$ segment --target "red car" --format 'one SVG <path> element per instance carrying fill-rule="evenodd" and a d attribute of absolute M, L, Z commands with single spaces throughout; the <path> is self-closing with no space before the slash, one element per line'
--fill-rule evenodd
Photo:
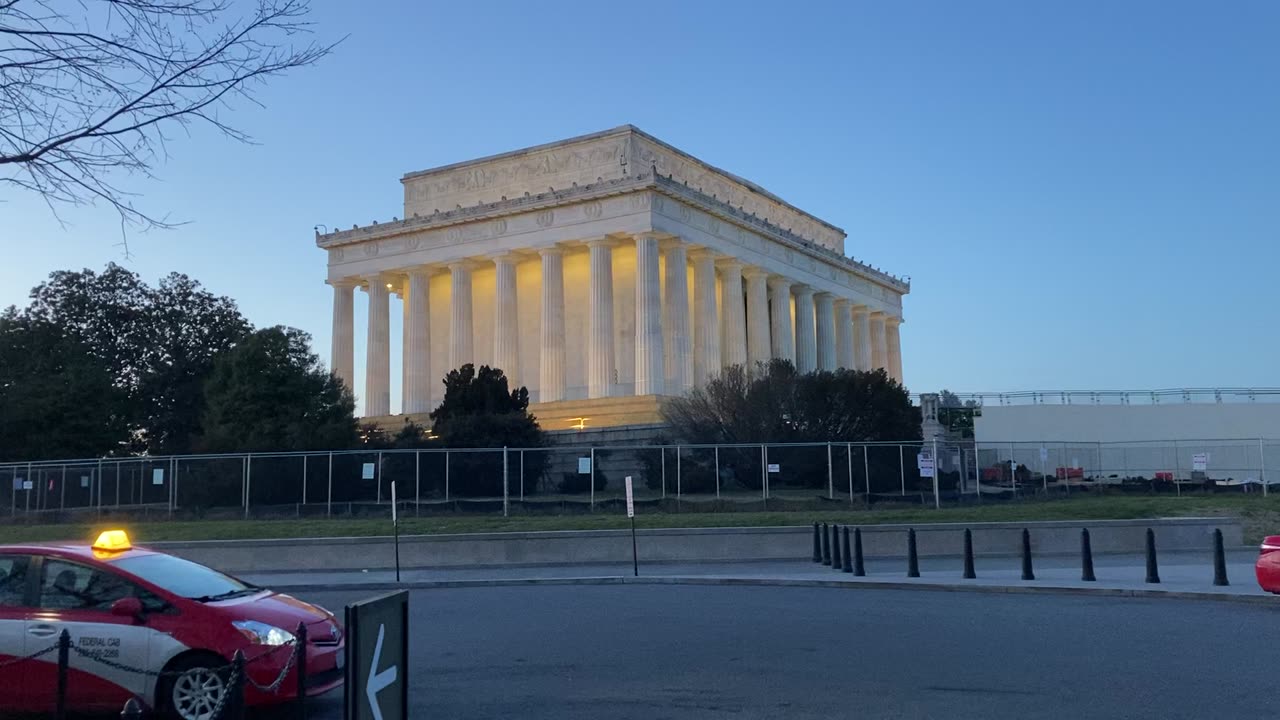
<path fill-rule="evenodd" d="M 1260 553 L 1255 566 L 1257 580 L 1261 588 L 1268 592 L 1280 594 L 1280 536 L 1267 536 L 1260 547 Z"/>
<path fill-rule="evenodd" d="M 276 692 L 267 693 L 246 682 L 245 701 L 247 705 L 268 705 L 296 698 L 295 631 L 300 622 L 306 624 L 306 694 L 317 695 L 339 686 L 343 681 L 344 633 L 337 619 L 324 609 L 248 583 L 175 556 L 132 547 L 123 531 L 108 531 L 90 545 L 0 545 L 0 665 L 54 647 L 62 630 L 70 633 L 67 710 L 119 712 L 131 696 L 152 708 L 183 720 L 206 720 L 226 693 L 230 660 L 238 649 L 244 653 L 248 678 L 261 685 L 272 684 L 288 664 L 291 668 Z M 0 710 L 51 714 L 57 702 L 57 650 L 6 667 L 0 687 Z"/>

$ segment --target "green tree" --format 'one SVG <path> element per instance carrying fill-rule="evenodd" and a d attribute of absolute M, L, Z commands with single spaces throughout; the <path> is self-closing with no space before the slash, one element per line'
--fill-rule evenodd
<path fill-rule="evenodd" d="M 117 451 L 128 437 L 125 419 L 119 412 L 122 392 L 114 386 L 111 372 L 103 361 L 55 325 L 20 315 L 11 308 L 0 318 L 0 413 L 0 461 L 94 457 Z"/>
<path fill-rule="evenodd" d="M 981 404 L 973 398 L 962 402 L 956 394 L 944 388 L 939 394 L 939 405 L 938 420 L 949 432 L 957 435 L 963 439 L 971 440 L 974 438 L 975 418 L 981 416 Z"/>
<path fill-rule="evenodd" d="M 529 397 L 526 387 L 509 390 L 507 377 L 500 369 L 481 366 L 478 371 L 471 363 L 448 373 L 444 380 L 445 395 L 440 405 L 431 413 L 432 433 L 444 448 L 537 448 L 544 443 L 543 433 L 535 417 L 528 412 Z M 502 459 L 500 453 L 457 454 L 458 493 L 462 495 L 494 496 L 502 493 Z M 532 491 L 543 474 L 546 461 L 542 453 L 533 453 L 526 457 L 526 493 Z"/>
<path fill-rule="evenodd" d="M 920 440 L 920 410 L 912 405 L 906 389 L 883 371 L 836 370 L 799 374 L 788 360 L 773 360 L 751 372 L 741 366 L 732 367 L 687 395 L 665 401 L 662 412 L 676 442 L 693 444 L 873 442 Z M 793 481 L 815 487 L 826 484 L 826 452 L 815 453 L 813 448 L 778 448 L 770 449 L 769 462 L 786 466 Z M 741 485 L 757 489 L 761 484 L 761 471 L 759 449 L 729 449 L 720 453 L 722 472 L 728 468 Z M 689 477 L 690 487 L 713 486 L 724 478 L 714 478 L 712 469 L 695 466 Z M 895 450 L 887 454 L 871 452 L 868 465 L 891 465 L 895 481 L 898 474 L 898 460 Z M 872 472 L 873 477 L 890 474 Z"/>
<path fill-rule="evenodd" d="M 215 361 L 212 373 L 205 387 L 205 403 L 203 449 L 214 451 L 317 450 L 351 446 L 357 441 L 353 397 L 338 378 L 323 367 L 309 346 L 310 336 L 294 328 L 274 327 L 257 331 Z"/>
<path fill-rule="evenodd" d="M 19 314 L 60 327 L 110 370 L 114 385 L 122 391 L 115 413 L 125 417 L 138 450 L 158 454 L 187 452 L 193 450 L 203 412 L 203 387 L 218 356 L 231 348 L 251 331 L 251 325 L 241 316 L 233 300 L 210 293 L 189 276 L 174 273 L 162 279 L 157 287 L 149 287 L 137 274 L 112 263 L 101 274 L 90 270 L 57 272 L 31 292 L 31 305 Z"/>

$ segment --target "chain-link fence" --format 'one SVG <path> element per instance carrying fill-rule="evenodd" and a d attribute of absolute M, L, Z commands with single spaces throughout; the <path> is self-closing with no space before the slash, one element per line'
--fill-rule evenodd
<path fill-rule="evenodd" d="M 668 511 L 780 510 L 893 502 L 937 505 L 1024 496 L 1081 493 L 1269 493 L 1269 468 L 1280 469 L 1280 440 L 1238 440 L 1096 443 L 905 442 L 562 447 L 455 450 L 435 449 L 135 457 L 0 464 L 0 512 L 49 520 L 92 513 L 126 512 L 142 518 L 195 517 L 221 518 L 389 515 L 392 482 L 402 511 L 413 516 L 446 513 L 571 513 L 607 509 L 623 502 L 624 477 L 632 476 L 636 503 Z"/>

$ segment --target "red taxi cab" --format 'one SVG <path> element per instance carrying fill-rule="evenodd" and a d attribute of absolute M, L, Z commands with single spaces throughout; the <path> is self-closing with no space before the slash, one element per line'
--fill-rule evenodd
<path fill-rule="evenodd" d="M 1265 591 L 1280 595 L 1280 535 L 1266 536 L 1260 546 L 1260 551 L 1255 566 L 1256 577 L 1260 587 Z"/>
<path fill-rule="evenodd" d="M 104 532 L 93 545 L 40 544 L 0 546 L 0 665 L 45 651 L 43 655 L 9 665 L 0 686 L 0 709 L 51 714 L 57 702 L 58 637 L 65 628 L 70 638 L 66 706 L 68 710 L 118 712 L 131 696 L 154 709 L 183 720 L 201 720 L 211 716 L 227 693 L 231 659 L 238 649 L 246 658 L 245 702 L 249 705 L 269 705 L 297 697 L 296 629 L 303 622 L 307 630 L 304 690 L 309 696 L 323 693 L 342 684 L 344 640 L 341 624 L 327 610 L 240 580 L 188 560 L 132 546 L 123 530 Z M 271 693 L 252 685 L 271 686 L 288 667 L 285 677 Z"/>

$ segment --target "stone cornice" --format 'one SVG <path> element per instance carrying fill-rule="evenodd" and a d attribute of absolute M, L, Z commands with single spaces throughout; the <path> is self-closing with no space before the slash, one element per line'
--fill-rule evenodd
<path fill-rule="evenodd" d="M 360 227 L 315 235 L 316 246 L 326 249 L 362 243 L 424 230 L 430 230 L 492 219 L 602 198 L 649 190 L 691 205 L 731 223 L 760 234 L 777 243 L 848 270 L 901 294 L 910 293 L 909 282 L 836 252 L 716 198 L 665 176 L 647 173 L 535 194 L 441 212 Z"/>

